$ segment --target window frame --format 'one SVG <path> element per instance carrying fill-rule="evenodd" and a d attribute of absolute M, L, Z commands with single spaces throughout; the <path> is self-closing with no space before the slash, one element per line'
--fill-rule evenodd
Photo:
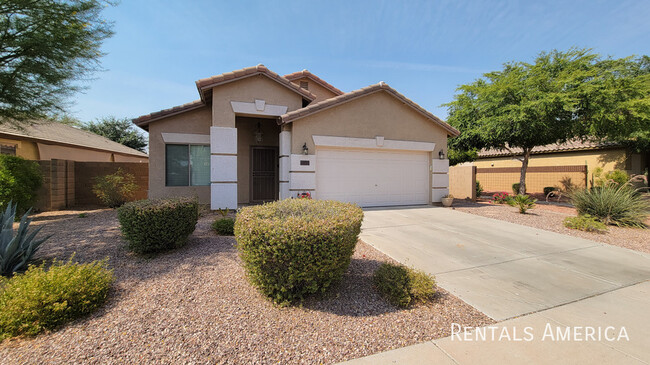
<path fill-rule="evenodd" d="M 211 186 L 211 181 L 204 185 L 192 185 L 192 167 L 191 150 L 191 146 L 200 146 L 209 148 L 210 144 L 192 143 L 165 143 L 164 165 L 165 183 L 165 187 L 188 187 Z M 168 145 L 183 146 L 187 147 L 187 151 L 188 173 L 188 185 L 169 185 L 168 179 L 167 168 L 167 157 L 168 159 L 167 147 Z M 207 169 L 210 170 L 210 167 Z"/>

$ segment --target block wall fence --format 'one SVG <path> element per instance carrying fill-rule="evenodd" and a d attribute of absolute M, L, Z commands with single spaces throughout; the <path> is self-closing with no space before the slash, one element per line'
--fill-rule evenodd
<path fill-rule="evenodd" d="M 36 208 L 41 211 L 58 210 L 76 207 L 101 206 L 102 202 L 96 197 L 92 190 L 95 178 L 114 173 L 120 168 L 124 171 L 134 175 L 138 188 L 133 200 L 147 199 L 148 193 L 148 163 L 124 162 L 81 162 L 53 159 L 37 161 L 41 168 L 43 176 L 43 184 L 38 193 Z"/>

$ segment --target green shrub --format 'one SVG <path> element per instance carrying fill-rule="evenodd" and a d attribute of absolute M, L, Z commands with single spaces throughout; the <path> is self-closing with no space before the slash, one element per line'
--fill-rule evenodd
<path fill-rule="evenodd" d="M 545 187 L 543 188 L 544 196 L 548 197 L 550 195 L 548 194 L 554 193 L 552 192 L 559 190 L 555 187 Z"/>
<path fill-rule="evenodd" d="M 235 220 L 231 218 L 221 218 L 216 220 L 212 223 L 212 227 L 219 235 L 230 236 L 234 235 L 234 228 Z"/>
<path fill-rule="evenodd" d="M 33 336 L 46 329 L 53 329 L 66 322 L 92 312 L 96 309 L 106 300 L 113 278 L 112 271 L 107 269 L 106 260 L 84 264 L 55 262 L 47 271 L 44 265 L 32 266 L 23 274 L 19 274 L 5 281 L 0 289 L 0 339 L 21 335 Z"/>
<path fill-rule="evenodd" d="M 101 176 L 95 178 L 95 183 L 92 190 L 95 195 L 107 206 L 111 208 L 119 207 L 134 197 L 137 190 L 138 190 L 138 186 L 135 182 L 135 176 L 132 174 L 124 172 L 120 167 L 116 172 L 112 174 Z"/>
<path fill-rule="evenodd" d="M 534 207 L 537 200 L 532 198 L 528 195 L 523 195 L 519 194 L 512 197 L 507 201 L 508 204 L 515 207 L 518 207 L 520 214 L 525 214 L 527 210 Z"/>
<path fill-rule="evenodd" d="M 630 176 L 624 171 L 616 169 L 605 173 L 601 167 L 596 167 L 591 175 L 593 176 L 592 185 L 594 187 L 600 187 L 611 184 L 621 185 L 626 184 L 630 180 Z"/>
<path fill-rule="evenodd" d="M 287 199 L 262 205 L 243 208 L 237 216 L 235 230 L 239 253 L 250 280 L 262 293 L 281 305 L 289 304 L 312 294 L 325 292 L 333 283 L 339 281 L 349 264 L 357 242 L 364 213 L 357 205 L 333 201 L 323 201 L 307 199 Z"/>
<path fill-rule="evenodd" d="M 373 278 L 374 284 L 383 296 L 387 298 L 389 302 L 396 306 L 405 307 L 417 302 L 423 302 L 432 299 L 435 293 L 435 278 L 422 271 L 417 271 L 402 265 L 396 265 L 388 263 L 383 263 L 375 272 Z"/>
<path fill-rule="evenodd" d="M 512 190 L 514 195 L 518 195 L 519 193 L 520 183 L 515 183 L 513 184 L 512 185 Z"/>
<path fill-rule="evenodd" d="M 179 247 L 185 244 L 188 236 L 194 231 L 198 220 L 198 203 L 196 199 L 188 198 L 175 198 L 177 199 L 145 200 L 127 203 L 118 209 L 118 217 L 123 235 L 128 242 L 128 248 L 137 253 L 153 253 Z"/>
<path fill-rule="evenodd" d="M 626 184 L 630 179 L 630 177 L 627 173 L 627 172 L 620 170 L 613 170 L 606 173 L 605 176 L 606 181 L 620 185 Z"/>
<path fill-rule="evenodd" d="M 607 230 L 607 226 L 595 217 L 586 214 L 573 217 L 569 217 L 565 218 L 564 222 L 564 226 L 568 228 L 580 230 L 590 232 L 594 232 L 603 233 Z"/>
<path fill-rule="evenodd" d="M 27 267 L 28 263 L 39 248 L 41 244 L 52 236 L 48 236 L 38 239 L 35 238 L 43 227 L 43 225 L 30 231 L 29 226 L 32 220 L 28 218 L 29 210 L 25 213 L 20 221 L 18 228 L 14 235 L 13 226 L 17 208 L 16 204 L 10 202 L 0 218 L 0 275 L 5 276 L 11 276 L 15 272 L 19 272 L 23 270 Z"/>
<path fill-rule="evenodd" d="M 38 190 L 42 184 L 42 175 L 40 167 L 37 162 L 26 160 L 20 157 L 5 155 L 0 155 L 0 208 L 5 208 L 11 200 L 17 204 L 17 211 L 19 216 L 25 213 L 35 202 Z"/>
<path fill-rule="evenodd" d="M 484 190 L 482 186 L 478 180 L 476 182 L 476 188 L 475 186 L 476 192 L 476 197 L 479 198 L 482 194 Z"/>
<path fill-rule="evenodd" d="M 584 215 L 588 214 L 597 218 L 604 223 L 621 226 L 645 227 L 645 222 L 650 212 L 650 202 L 643 195 L 628 184 L 619 185 L 615 184 L 607 184 L 600 187 L 595 187 L 591 189 L 582 189 L 573 191 L 570 195 L 573 204 L 580 215 Z"/>

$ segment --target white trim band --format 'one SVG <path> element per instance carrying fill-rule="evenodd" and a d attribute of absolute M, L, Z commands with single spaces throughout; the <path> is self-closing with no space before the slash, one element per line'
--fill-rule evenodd
<path fill-rule="evenodd" d="M 352 148 L 378 149 L 397 150 L 420 151 L 432 152 L 435 148 L 435 143 L 431 142 L 401 141 L 403 140 L 388 140 L 381 138 L 359 138 L 349 137 L 319 136 L 315 135 L 312 136 L 314 143 L 317 147 L 329 147 Z"/>
<path fill-rule="evenodd" d="M 161 133 L 162 138 L 165 143 L 175 143 L 203 145 L 210 145 L 210 135 L 199 134 L 179 133 Z"/>
<path fill-rule="evenodd" d="M 234 113 L 251 115 L 270 116 L 274 116 L 278 117 L 286 113 L 288 108 L 287 106 L 275 105 L 266 104 L 264 100 L 255 100 L 255 102 L 246 102 L 230 101 Z"/>

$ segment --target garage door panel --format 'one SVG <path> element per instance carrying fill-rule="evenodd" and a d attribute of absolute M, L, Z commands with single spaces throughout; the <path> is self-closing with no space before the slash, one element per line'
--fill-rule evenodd
<path fill-rule="evenodd" d="M 355 150 L 317 149 L 316 189 L 319 198 L 353 202 L 363 206 L 376 206 L 422 204 L 427 204 L 429 197 L 429 157 L 427 152 L 407 152 L 372 150 Z"/>

